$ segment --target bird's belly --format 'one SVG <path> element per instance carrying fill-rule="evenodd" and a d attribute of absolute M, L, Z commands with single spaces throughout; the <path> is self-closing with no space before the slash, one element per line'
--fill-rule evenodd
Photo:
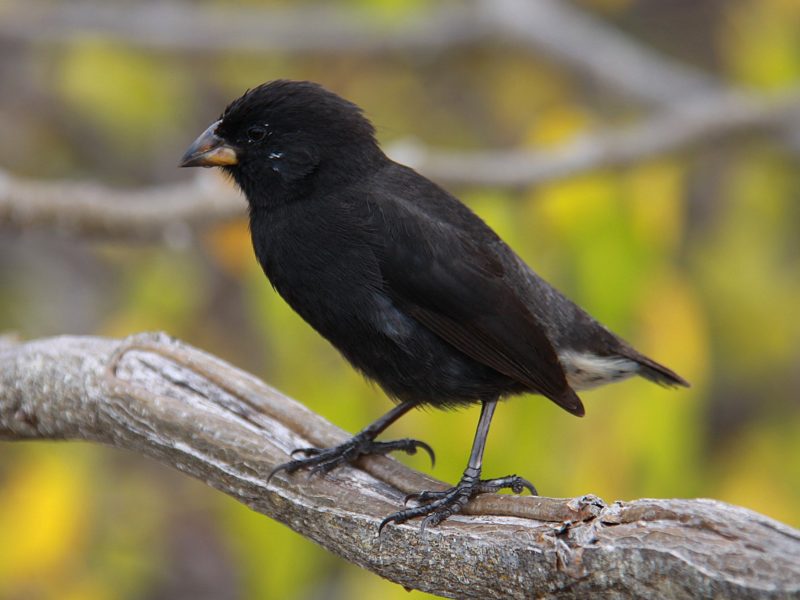
<path fill-rule="evenodd" d="M 357 369 L 380 385 L 389 395 L 402 401 L 447 406 L 494 399 L 505 394 L 521 391 L 516 382 L 492 369 L 471 359 L 402 311 L 387 295 L 366 282 L 353 280 L 332 282 L 329 271 L 302 280 L 295 274 L 291 284 L 279 278 L 273 281 L 277 290 L 299 315 L 324 337 Z M 321 294 L 319 290 L 330 290 L 335 288 L 333 293 Z"/>
<path fill-rule="evenodd" d="M 331 338 L 331 341 L 354 366 L 379 384 L 391 396 L 404 401 L 442 406 L 449 406 L 485 400 L 492 400 L 509 393 L 521 391 L 519 384 L 491 368 L 475 361 L 448 343 L 397 307 L 388 296 L 376 293 L 366 305 L 368 317 L 361 324 L 363 328 L 358 335 L 359 345 L 348 344 L 346 335 L 342 344 Z"/>
<path fill-rule="evenodd" d="M 453 405 L 491 399 L 507 394 L 522 391 L 519 384 L 491 368 L 474 361 L 425 327 L 398 307 L 384 290 L 382 277 L 373 256 L 362 246 L 345 244 L 338 240 L 307 245 L 308 236 L 302 236 L 293 231 L 291 236 L 273 227 L 269 235 L 253 235 L 257 255 L 263 269 L 273 286 L 290 306 L 311 326 L 337 348 L 354 367 L 376 382 L 391 396 L 401 400 L 439 405 Z"/>

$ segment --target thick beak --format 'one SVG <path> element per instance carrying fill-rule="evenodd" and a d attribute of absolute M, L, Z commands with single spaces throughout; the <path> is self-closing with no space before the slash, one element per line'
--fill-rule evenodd
<path fill-rule="evenodd" d="M 217 136 L 215 132 L 220 121 L 216 121 L 211 125 L 196 139 L 183 156 L 180 163 L 180 167 L 190 167 L 201 166 L 206 167 L 217 166 L 234 165 L 238 163 L 238 158 L 235 149 L 226 143 L 221 137 Z"/>

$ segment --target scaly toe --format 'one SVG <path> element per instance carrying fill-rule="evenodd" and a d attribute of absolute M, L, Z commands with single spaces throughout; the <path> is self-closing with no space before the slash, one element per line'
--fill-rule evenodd
<path fill-rule="evenodd" d="M 538 492 L 532 483 L 525 479 L 515 475 L 507 477 L 480 481 L 477 486 L 477 493 L 494 493 L 502 489 L 510 489 L 516 494 L 521 494 L 526 488 L 532 495 L 537 496 Z"/>
<path fill-rule="evenodd" d="M 420 448 L 426 452 L 430 458 L 432 466 L 435 466 L 435 454 L 432 448 L 425 442 L 418 440 L 408 438 L 404 439 L 384 442 L 373 442 L 364 445 L 363 450 L 365 454 L 386 454 L 393 451 L 403 451 L 410 455 L 416 454 Z"/>
<path fill-rule="evenodd" d="M 378 535 L 388 523 L 402 524 L 416 517 L 424 517 L 420 527 L 421 531 L 439 524 L 454 514 L 458 514 L 469 501 L 476 496 L 485 493 L 495 493 L 502 489 L 510 489 L 517 494 L 527 489 L 533 494 L 537 494 L 535 487 L 527 480 L 515 475 L 495 479 L 483 480 L 478 480 L 473 473 L 468 477 L 466 473 L 458 485 L 444 491 L 424 491 L 407 495 L 404 500 L 404 505 L 413 500 L 421 504 L 392 514 L 383 519 L 378 528 Z"/>
<path fill-rule="evenodd" d="M 419 503 L 428 503 L 446 497 L 450 490 L 444 491 L 425 491 L 409 494 L 404 499 L 404 504 L 408 504 L 412 500 Z"/>
<path fill-rule="evenodd" d="M 306 457 L 315 456 L 323 452 L 325 450 L 323 449 L 312 447 L 307 448 L 299 448 L 295 449 L 290 453 L 290 457 L 294 458 L 297 455 L 302 454 L 306 456 Z"/>
<path fill-rule="evenodd" d="M 387 454 L 393 451 L 400 450 L 413 454 L 420 448 L 426 451 L 434 462 L 436 458 L 431 447 L 427 444 L 418 440 L 404 439 L 393 441 L 377 442 L 368 438 L 362 433 L 335 447 L 326 449 L 313 447 L 294 449 L 290 455 L 294 460 L 278 465 L 269 473 L 267 481 L 280 472 L 284 471 L 290 474 L 301 469 L 310 468 L 309 477 L 320 474 L 325 474 L 341 465 L 355 462 L 360 456 L 372 454 Z M 293 458 L 301 454 L 303 458 Z"/>

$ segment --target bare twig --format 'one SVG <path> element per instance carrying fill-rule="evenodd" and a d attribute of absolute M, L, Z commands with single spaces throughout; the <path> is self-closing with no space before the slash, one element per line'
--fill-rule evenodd
<path fill-rule="evenodd" d="M 479 499 L 469 511 L 422 535 L 415 524 L 388 527 L 380 537 L 375 534 L 381 518 L 398 507 L 405 492 L 444 485 L 380 456 L 317 478 L 278 476 L 267 484 L 264 476 L 296 446 L 335 444 L 347 434 L 254 378 L 215 358 L 162 335 L 140 335 L 121 342 L 102 338 L 60 337 L 23 344 L 0 343 L 0 439 L 81 439 L 98 441 L 148 455 L 195 476 L 262 513 L 279 520 L 342 557 L 402 585 L 451 597 L 578 598 L 609 594 L 631 597 L 785 598 L 800 593 L 800 532 L 747 510 L 711 500 L 641 500 L 607 506 L 592 495 L 572 500 L 507 496 Z"/>

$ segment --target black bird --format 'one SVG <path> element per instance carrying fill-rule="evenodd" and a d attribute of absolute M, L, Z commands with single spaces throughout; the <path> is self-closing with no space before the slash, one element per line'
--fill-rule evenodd
<path fill-rule="evenodd" d="M 238 184 L 248 199 L 250 226 L 255 254 L 270 282 L 294 310 L 342 353 L 355 368 L 378 383 L 399 404 L 339 447 L 298 449 L 305 456 L 278 466 L 273 472 L 308 468 L 321 473 L 364 455 L 422 448 L 432 454 L 428 445 L 416 440 L 377 442 L 375 437 L 414 406 L 453 407 L 480 402 L 482 409 L 468 464 L 459 483 L 447 491 L 414 494 L 419 505 L 388 516 L 380 526 L 425 516 L 422 526 L 435 525 L 458 511 L 475 495 L 507 488 L 519 493 L 534 486 L 517 475 L 481 481 L 482 458 L 490 422 L 498 400 L 520 393 L 540 393 L 574 415 L 583 416 L 584 408 L 575 391 L 639 375 L 664 386 L 689 385 L 679 375 L 633 349 L 533 272 L 482 220 L 456 198 L 414 170 L 391 161 L 377 145 L 374 128 L 356 105 L 312 82 L 277 80 L 252 89 L 231 103 L 186 152 L 180 166 L 221 166 Z"/>

